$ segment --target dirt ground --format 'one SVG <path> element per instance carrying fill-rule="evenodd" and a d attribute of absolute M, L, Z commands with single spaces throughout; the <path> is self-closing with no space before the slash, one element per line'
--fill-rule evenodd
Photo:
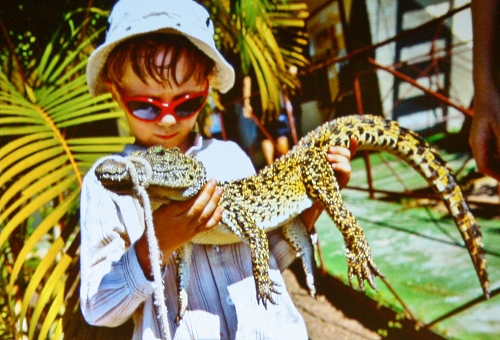
<path fill-rule="evenodd" d="M 364 326 L 357 320 L 346 317 L 343 312 L 334 307 L 323 295 L 317 299 L 313 299 L 306 290 L 300 286 L 294 273 L 290 270 L 286 270 L 283 274 L 288 290 L 296 306 L 302 315 L 306 323 L 310 339 L 313 340 L 333 339 L 342 340 L 354 340 L 381 339 L 380 335 Z"/>
<path fill-rule="evenodd" d="M 327 274 L 323 275 L 317 272 L 315 276 L 318 299 L 310 297 L 306 287 L 301 264 L 297 261 L 283 274 L 287 288 L 295 304 L 305 321 L 308 331 L 310 340 L 323 340 L 327 339 L 344 340 L 373 340 L 377 339 L 392 340 L 443 340 L 444 338 L 428 329 L 416 327 L 414 322 L 385 307 L 380 306 L 377 302 L 369 298 L 362 292 L 353 289 L 342 282 L 338 279 Z"/>

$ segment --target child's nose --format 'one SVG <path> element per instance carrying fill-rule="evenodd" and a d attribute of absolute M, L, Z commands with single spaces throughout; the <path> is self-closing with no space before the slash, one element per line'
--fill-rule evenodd
<path fill-rule="evenodd" d="M 163 116 L 159 122 L 160 125 L 167 126 L 173 125 L 177 122 L 175 116 L 171 114 L 167 114 Z"/>

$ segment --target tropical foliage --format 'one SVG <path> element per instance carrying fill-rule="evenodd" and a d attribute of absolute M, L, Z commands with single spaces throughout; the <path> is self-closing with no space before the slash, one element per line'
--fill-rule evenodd
<path fill-rule="evenodd" d="M 213 13 L 216 22 L 217 34 L 221 48 L 226 54 L 237 53 L 241 62 L 240 68 L 243 75 L 248 74 L 252 68 L 255 72 L 262 103 L 263 121 L 268 118 L 266 114 L 279 115 L 281 85 L 285 84 L 292 90 L 300 87 L 296 76 L 289 69 L 294 66 L 298 68 L 306 66 L 308 62 L 303 55 L 303 49 L 307 44 L 304 28 L 305 24 L 304 19 L 308 17 L 307 5 L 302 1 L 291 0 L 291 1 L 274 0 L 244 1 L 246 0 L 229 1 L 221 0 L 217 1 L 205 0 L 208 8 L 214 8 Z"/>
<path fill-rule="evenodd" d="M 77 129 L 90 122 L 119 118 L 123 115 L 106 94 L 93 99 L 88 93 L 84 71 L 86 55 L 93 40 L 100 30 L 87 37 L 82 30 L 83 25 L 76 29 L 70 15 L 65 21 L 71 24 L 67 34 L 57 33 L 29 74 L 17 69 L 16 77 L 9 79 L 4 72 L 0 72 L 0 89 L 1 93 L 0 112 L 1 135 L 4 141 L 10 141 L 0 149 L 0 186 L 2 193 L 0 200 L 0 244 L 2 248 L 4 277 L 2 283 L 4 314 L 2 331 L 17 338 L 21 333 L 27 334 L 30 339 L 59 338 L 63 331 L 64 321 L 62 316 L 72 312 L 78 307 L 77 289 L 79 277 L 78 258 L 79 239 L 78 234 L 78 217 L 79 191 L 83 176 L 94 161 L 100 156 L 121 150 L 123 144 L 130 141 L 131 137 L 78 137 Z"/>
<path fill-rule="evenodd" d="M 43 54 L 32 58 L 28 64 L 19 63 L 13 50 L 2 51 L 2 66 L 0 73 L 0 273 L 0 339 L 38 339 L 83 338 L 82 333 L 75 337 L 79 326 L 74 324 L 82 319 L 78 317 L 79 255 L 79 194 L 83 176 L 98 157 L 122 150 L 123 144 L 131 141 L 131 137 L 117 135 L 114 131 L 105 136 L 93 134 L 95 123 L 102 125 L 110 121 L 121 121 L 123 114 L 107 94 L 92 98 L 88 92 L 85 79 L 86 61 L 97 37 L 105 30 L 88 23 L 97 16 L 106 16 L 108 12 L 88 7 L 84 19 L 77 21 L 74 13 L 66 15 L 63 25 L 46 47 Z M 286 70 L 292 65 L 301 66 L 308 62 L 300 55 L 305 41 L 300 29 L 307 14 L 305 5 L 300 2 L 242 1 L 206 0 L 205 4 L 214 14 L 220 46 L 224 50 L 241 54 L 242 70 L 255 68 L 264 102 L 268 105 L 279 105 L 279 89 L 282 83 L 294 88 L 298 86 L 297 79 Z M 286 36 L 284 45 L 279 44 L 280 34 Z"/>

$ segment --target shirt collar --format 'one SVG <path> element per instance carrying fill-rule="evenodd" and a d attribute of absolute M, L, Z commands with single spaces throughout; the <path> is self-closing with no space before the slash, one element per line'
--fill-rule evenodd
<path fill-rule="evenodd" d="M 204 145 L 204 141 L 203 137 L 199 134 L 197 133 L 194 140 L 193 145 L 187 150 L 186 155 L 190 155 L 195 154 L 200 150 L 202 149 Z"/>

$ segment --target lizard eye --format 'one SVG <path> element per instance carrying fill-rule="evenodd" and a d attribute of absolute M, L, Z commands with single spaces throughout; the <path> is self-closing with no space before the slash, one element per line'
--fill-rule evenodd
<path fill-rule="evenodd" d="M 155 146 L 150 150 L 156 155 L 161 156 L 165 155 L 165 149 L 161 146 Z"/>

